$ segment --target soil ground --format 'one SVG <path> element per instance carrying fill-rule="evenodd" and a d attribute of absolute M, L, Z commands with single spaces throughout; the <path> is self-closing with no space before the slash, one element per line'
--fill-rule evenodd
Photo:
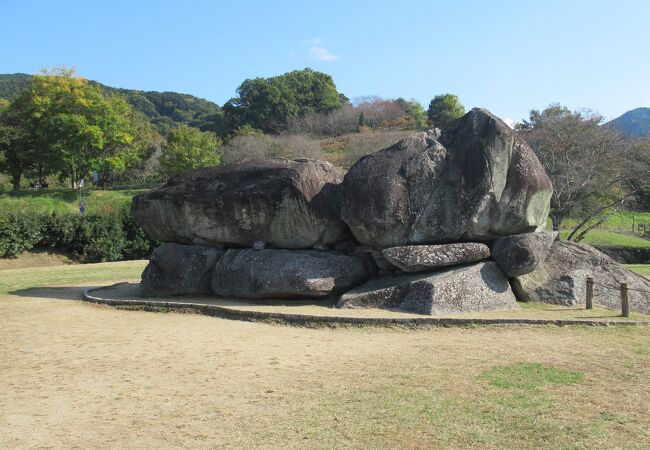
<path fill-rule="evenodd" d="M 4 271 L 0 277 L 0 447 L 97 448 L 423 448 L 439 447 L 508 448 L 649 448 L 650 442 L 650 327 L 486 327 L 415 330 L 372 328 L 312 329 L 235 321 L 189 314 L 129 311 L 78 302 L 83 286 L 135 279 L 143 263 L 112 264 Z"/>

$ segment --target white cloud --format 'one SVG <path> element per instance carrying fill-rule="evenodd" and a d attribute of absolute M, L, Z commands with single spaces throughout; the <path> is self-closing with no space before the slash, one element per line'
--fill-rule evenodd
<path fill-rule="evenodd" d="M 516 120 L 507 118 L 503 120 L 512 130 L 516 126 L 518 122 Z"/>
<path fill-rule="evenodd" d="M 313 39 L 304 40 L 303 42 L 308 45 L 318 45 L 322 44 L 323 41 L 322 38 L 311 38 Z"/>
<path fill-rule="evenodd" d="M 309 48 L 309 53 L 312 58 L 321 61 L 330 61 L 335 60 L 340 58 L 340 55 L 334 54 L 328 50 L 324 48 L 319 46 L 314 45 Z"/>

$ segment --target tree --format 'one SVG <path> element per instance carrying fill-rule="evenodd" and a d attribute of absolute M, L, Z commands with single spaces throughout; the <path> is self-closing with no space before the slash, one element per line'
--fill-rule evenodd
<path fill-rule="evenodd" d="M 384 99 L 373 96 L 358 98 L 356 104 L 356 108 L 364 114 L 364 125 L 373 128 L 402 128 L 406 126 L 408 121 L 407 114 L 405 107 L 399 100 Z"/>
<path fill-rule="evenodd" d="M 267 132 L 277 132 L 283 130 L 291 118 L 312 113 L 325 113 L 340 107 L 342 103 L 342 97 L 338 92 L 332 79 L 329 75 L 308 68 L 301 70 L 293 71 L 276 77 L 247 79 L 237 89 L 238 97 L 232 98 L 224 105 L 223 110 L 230 123 L 231 129 L 247 124 Z"/>
<path fill-rule="evenodd" d="M 155 138 L 155 132 L 150 122 L 140 113 L 134 110 L 122 95 L 113 95 L 108 99 L 103 116 L 102 128 L 105 135 L 105 144 L 93 168 L 100 174 L 100 184 L 105 187 L 111 175 L 123 174 L 128 170 L 135 168 L 139 163 L 143 161 L 150 149 Z"/>
<path fill-rule="evenodd" d="M 32 114 L 33 110 L 28 94 L 24 92 L 17 96 L 0 115 L 0 170 L 10 175 L 13 189 L 18 191 L 23 175 L 28 171 L 36 166 L 42 167 L 48 160 L 49 155 L 42 151 L 36 135 L 32 133 L 34 126 Z"/>
<path fill-rule="evenodd" d="M 221 141 L 217 136 L 210 132 L 202 132 L 195 128 L 189 127 L 185 125 L 181 125 L 171 131 L 167 138 L 167 142 L 163 147 L 160 162 L 162 168 L 167 176 L 173 176 L 185 171 L 205 167 L 217 165 L 220 163 L 220 153 Z"/>
<path fill-rule="evenodd" d="M 0 171 L 10 174 L 13 190 L 19 190 L 20 184 L 23 173 L 33 165 L 34 157 L 23 129 L 17 126 L 7 123 L 0 119 Z"/>
<path fill-rule="evenodd" d="M 442 129 L 448 127 L 456 120 L 465 114 L 465 108 L 460 102 L 458 96 L 451 94 L 443 94 L 437 95 L 431 100 L 427 113 L 427 116 L 432 126 Z"/>
<path fill-rule="evenodd" d="M 629 176 L 632 146 L 613 128 L 603 126 L 603 117 L 589 111 L 572 111 L 557 104 L 553 104 L 543 111 L 531 110 L 529 121 L 525 121 L 518 129 L 533 149 L 542 163 L 553 183 L 554 190 L 551 202 L 551 216 L 554 230 L 558 230 L 566 218 L 577 219 L 578 223 L 572 229 L 568 236 L 569 240 L 581 241 L 591 229 L 601 224 L 614 212 L 628 202 L 639 187 L 635 187 L 630 183 Z"/>
<path fill-rule="evenodd" d="M 2 115 L 3 124 L 20 129 L 20 133 L 14 133 L 13 144 L 5 149 L 4 168 L 18 183 L 23 173 L 34 172 L 41 182 L 47 174 L 59 173 L 62 178 L 68 176 L 73 187 L 93 169 L 105 173 L 111 170 L 122 170 L 134 162 L 137 153 L 136 148 L 142 142 L 142 136 L 136 136 L 140 131 L 142 121 L 135 116 L 131 107 L 122 96 L 117 94 L 107 97 L 99 86 L 75 75 L 73 70 L 59 68 L 32 76 L 28 88 L 14 98 Z"/>
<path fill-rule="evenodd" d="M 33 77 L 31 92 L 32 114 L 35 120 L 36 129 L 31 129 L 32 133 L 38 135 L 44 148 L 55 149 L 59 172 L 68 176 L 73 188 L 97 163 L 101 156 L 105 145 L 109 139 L 107 129 L 110 124 L 111 107 L 99 87 L 88 83 L 86 79 L 76 76 L 73 70 L 61 68 L 48 71 Z"/>
<path fill-rule="evenodd" d="M 427 124 L 427 116 L 421 104 L 417 100 L 413 99 L 408 101 L 400 97 L 395 102 L 399 104 L 404 110 L 406 115 L 408 118 L 410 127 L 417 129 L 422 129 L 426 128 Z"/>

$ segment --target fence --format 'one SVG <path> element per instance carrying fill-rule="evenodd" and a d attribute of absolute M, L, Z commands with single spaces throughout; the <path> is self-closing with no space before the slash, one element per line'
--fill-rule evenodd
<path fill-rule="evenodd" d="M 586 281 L 586 309 L 593 309 L 594 286 L 600 286 L 600 287 L 612 290 L 620 290 L 621 304 L 621 313 L 622 317 L 629 317 L 630 312 L 629 290 L 650 294 L 650 291 L 643 290 L 629 287 L 627 283 L 620 283 L 620 287 L 614 287 L 599 283 L 596 283 L 592 277 L 588 277 Z"/>

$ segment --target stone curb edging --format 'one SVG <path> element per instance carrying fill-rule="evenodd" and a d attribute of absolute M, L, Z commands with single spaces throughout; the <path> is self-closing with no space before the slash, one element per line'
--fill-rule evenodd
<path fill-rule="evenodd" d="M 223 306 L 188 302 L 169 302 L 145 300 L 112 299 L 95 296 L 91 292 L 123 284 L 117 283 L 113 285 L 87 289 L 83 290 L 83 300 L 88 302 L 113 306 L 135 306 L 150 311 L 158 311 L 165 308 L 181 310 L 189 310 L 199 314 L 227 319 L 254 322 L 272 322 L 304 327 L 327 326 L 331 327 L 352 325 L 357 326 L 365 325 L 390 327 L 399 326 L 411 328 L 424 327 L 467 327 L 479 325 L 531 325 L 535 326 L 544 325 L 567 326 L 573 325 L 594 326 L 618 326 L 622 325 L 645 326 L 650 326 L 650 322 L 640 321 L 605 321 L 570 319 L 536 319 L 514 318 L 447 318 L 427 317 L 407 318 L 403 317 L 391 318 L 346 317 L 342 316 L 321 316 L 300 314 L 254 311 L 233 309 Z"/>

